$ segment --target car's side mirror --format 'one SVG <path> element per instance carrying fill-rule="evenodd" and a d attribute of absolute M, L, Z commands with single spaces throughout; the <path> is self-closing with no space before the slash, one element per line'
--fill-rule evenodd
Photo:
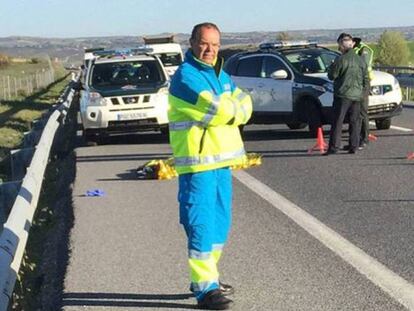
<path fill-rule="evenodd" d="M 278 70 L 274 72 L 269 76 L 273 79 L 278 80 L 282 80 L 287 78 L 288 76 L 288 72 L 287 74 L 286 70 Z"/>

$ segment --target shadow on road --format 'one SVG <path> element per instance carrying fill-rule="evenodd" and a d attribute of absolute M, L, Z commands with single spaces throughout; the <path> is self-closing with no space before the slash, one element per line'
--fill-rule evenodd
<path fill-rule="evenodd" d="M 134 294 L 112 293 L 89 293 L 65 293 L 63 296 L 62 307 L 69 306 L 99 306 L 106 307 L 110 306 L 119 307 L 164 308 L 197 309 L 195 304 L 188 304 L 172 302 L 178 300 L 185 300 L 193 297 L 193 294 Z"/>
<path fill-rule="evenodd" d="M 140 180 L 137 176 L 136 169 L 131 169 L 124 173 L 115 174 L 119 178 L 107 178 L 97 179 L 97 181 L 128 181 L 132 180 L 136 181 Z M 143 180 L 147 180 L 149 179 L 145 179 Z"/>

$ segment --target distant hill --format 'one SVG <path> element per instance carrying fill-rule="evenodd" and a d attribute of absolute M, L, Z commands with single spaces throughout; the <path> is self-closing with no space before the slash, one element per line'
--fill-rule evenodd
<path fill-rule="evenodd" d="M 48 38 L 17 36 L 0 38 L 0 53 L 3 53 L 14 56 L 31 57 L 44 54 L 48 54 L 52 59 L 57 58 L 66 64 L 80 64 L 83 56 L 83 48 L 98 47 L 110 48 L 119 47 L 131 47 L 143 44 L 142 36 L 119 36 L 97 37 L 71 38 Z M 335 42 L 338 34 L 344 31 L 363 38 L 367 42 L 376 42 L 381 34 L 386 30 L 400 31 L 404 34 L 407 40 L 414 41 L 414 26 L 407 27 L 377 28 L 336 29 L 326 30 L 326 29 L 314 30 L 282 31 L 290 36 L 293 39 L 302 39 L 315 40 L 323 44 L 331 44 Z M 222 33 L 222 46 L 226 48 L 243 45 L 243 46 L 250 45 L 255 46 L 262 42 L 275 40 L 280 32 L 274 31 L 256 31 L 254 32 L 230 33 Z M 176 41 L 182 45 L 185 50 L 188 46 L 189 34 L 179 33 L 175 35 Z M 170 33 L 159 34 L 162 35 L 170 35 Z"/>

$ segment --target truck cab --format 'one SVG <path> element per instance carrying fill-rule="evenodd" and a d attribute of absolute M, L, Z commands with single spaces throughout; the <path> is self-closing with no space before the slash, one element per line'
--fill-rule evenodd
<path fill-rule="evenodd" d="M 144 37 L 144 42 L 147 48 L 152 49 L 152 53 L 160 59 L 165 69 L 169 76 L 172 76 L 183 61 L 183 53 L 180 44 L 174 42 L 174 36 L 169 36 L 167 37 Z"/>

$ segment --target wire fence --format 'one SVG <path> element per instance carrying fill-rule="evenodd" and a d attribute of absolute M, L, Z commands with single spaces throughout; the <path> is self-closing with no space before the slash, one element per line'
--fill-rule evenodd
<path fill-rule="evenodd" d="M 28 74 L 20 76 L 19 77 L 6 75 L 0 76 L 0 100 L 10 100 L 19 96 L 25 97 L 30 95 L 54 82 L 55 78 L 53 69 L 44 69 L 32 74 Z"/>

